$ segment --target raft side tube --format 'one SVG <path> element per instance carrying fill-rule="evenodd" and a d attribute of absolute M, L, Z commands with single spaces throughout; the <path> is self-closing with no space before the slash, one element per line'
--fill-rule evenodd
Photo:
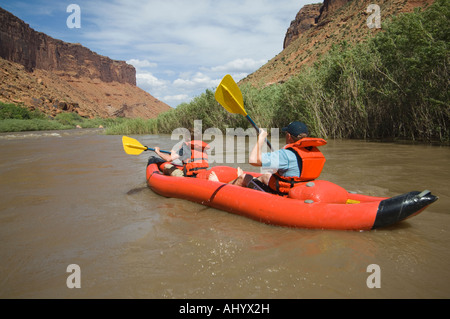
<path fill-rule="evenodd" d="M 436 201 L 439 197 L 432 195 L 430 191 L 427 190 L 422 192 L 415 191 L 404 194 L 387 199 L 380 202 L 374 224 L 372 229 L 389 226 L 406 219 L 414 215 L 419 213 L 428 206 Z"/>

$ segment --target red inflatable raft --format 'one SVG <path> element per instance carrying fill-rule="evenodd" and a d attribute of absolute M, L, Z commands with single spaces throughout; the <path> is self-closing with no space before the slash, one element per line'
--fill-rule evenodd
<path fill-rule="evenodd" d="M 288 198 L 233 185 L 227 183 L 238 177 L 236 168 L 220 166 L 209 169 L 215 172 L 221 182 L 209 181 L 205 173 L 199 178 L 175 177 L 163 175 L 158 164 L 149 162 L 146 172 L 147 184 L 154 192 L 163 196 L 184 199 L 221 210 L 245 216 L 268 224 L 300 228 L 319 229 L 360 230 L 368 230 L 391 225 L 418 214 L 438 199 L 430 191 L 412 192 L 391 198 L 375 197 L 350 193 L 341 187 L 328 181 L 318 180 L 302 183 L 291 190 Z"/>

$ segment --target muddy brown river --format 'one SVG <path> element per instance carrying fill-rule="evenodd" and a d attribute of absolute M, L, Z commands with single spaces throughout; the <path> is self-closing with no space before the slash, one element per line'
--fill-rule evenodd
<path fill-rule="evenodd" d="M 450 298 L 450 148 L 442 146 L 384 143 L 349 140 L 331 140 L 322 150 L 328 159 L 321 179 L 329 180 L 349 190 L 375 196 L 393 196 L 411 191 L 428 189 L 440 199 L 419 215 L 392 227 L 364 232 L 296 229 L 276 227 L 186 201 L 161 197 L 146 187 L 145 166 L 150 152 L 135 157 L 124 153 L 120 136 L 106 136 L 95 130 L 0 134 L 0 298 L 199 298 L 236 299 L 365 298 Z M 169 135 L 155 136 L 132 136 L 146 145 L 169 149 L 177 142 L 171 140 Z M 231 164 L 249 170 L 253 168 L 244 164 Z M 79 269 L 67 268 L 75 264 Z M 379 266 L 375 271 L 370 265 Z"/>

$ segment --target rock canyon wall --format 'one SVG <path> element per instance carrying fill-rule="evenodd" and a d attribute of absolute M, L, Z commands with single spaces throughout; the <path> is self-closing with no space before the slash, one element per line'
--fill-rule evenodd
<path fill-rule="evenodd" d="M 170 109 L 168 105 L 158 100 L 146 92 L 136 87 L 136 71 L 134 67 L 123 61 L 118 61 L 102 56 L 79 44 L 74 44 L 55 39 L 43 33 L 35 31 L 27 24 L 6 10 L 0 8 L 0 74 L 2 78 L 0 85 L 0 101 L 18 103 L 33 109 L 39 109 L 45 113 L 53 116 L 61 112 L 76 112 L 85 117 L 113 117 L 118 116 L 151 118 Z"/>
<path fill-rule="evenodd" d="M 280 53 L 259 69 L 245 78 L 239 83 L 250 83 L 256 86 L 264 86 L 276 83 L 282 83 L 299 73 L 306 66 L 311 65 L 330 50 L 331 46 L 343 43 L 354 44 L 367 39 L 382 31 L 382 29 L 371 28 L 367 27 L 367 20 L 370 14 L 366 11 L 370 4 L 376 3 L 380 6 L 382 23 L 388 20 L 393 16 L 406 12 L 410 12 L 419 7 L 425 8 L 432 4 L 435 0 L 380 0 L 375 2 L 371 0 L 324 0 L 320 3 L 310 4 L 302 7 L 288 27 L 283 44 L 283 49 Z"/>

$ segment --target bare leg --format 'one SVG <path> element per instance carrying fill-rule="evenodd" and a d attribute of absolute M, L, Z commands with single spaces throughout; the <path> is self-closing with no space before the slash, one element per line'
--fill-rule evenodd
<path fill-rule="evenodd" d="M 247 187 L 248 183 L 253 179 L 253 176 L 248 174 L 245 174 L 242 169 L 238 167 L 237 171 L 238 177 L 237 179 L 229 183 L 234 185 Z"/>
<path fill-rule="evenodd" d="M 247 187 L 254 177 L 253 176 L 249 174 L 245 174 L 243 170 L 239 167 L 237 169 L 237 173 L 238 177 L 234 180 L 229 183 L 238 186 L 242 186 Z M 270 178 L 272 174 L 268 173 L 262 175 L 258 178 L 261 182 L 267 185 Z M 220 181 L 215 173 L 216 172 L 211 172 L 209 176 L 208 180 L 213 181 Z"/>
<path fill-rule="evenodd" d="M 269 185 L 269 181 L 272 175 L 272 173 L 265 173 L 258 177 L 258 181 L 259 180 L 266 185 Z"/>
<path fill-rule="evenodd" d="M 244 174 L 243 170 L 239 167 L 237 169 L 237 179 L 234 180 L 229 183 L 230 184 L 236 185 L 238 186 L 242 186 L 243 182 Z"/>
<path fill-rule="evenodd" d="M 219 181 L 219 180 L 216 173 L 213 171 L 209 174 L 208 180 L 213 181 Z M 242 169 L 238 167 L 237 170 L 237 174 L 239 180 L 239 178 L 242 174 L 243 176 L 243 171 Z M 230 182 L 230 184 L 236 184 L 234 183 L 238 180 L 236 178 L 234 181 Z"/>
<path fill-rule="evenodd" d="M 174 166 L 175 165 L 170 164 L 166 164 L 164 168 L 163 173 L 166 175 L 172 176 L 183 177 L 184 175 L 183 171 Z"/>

